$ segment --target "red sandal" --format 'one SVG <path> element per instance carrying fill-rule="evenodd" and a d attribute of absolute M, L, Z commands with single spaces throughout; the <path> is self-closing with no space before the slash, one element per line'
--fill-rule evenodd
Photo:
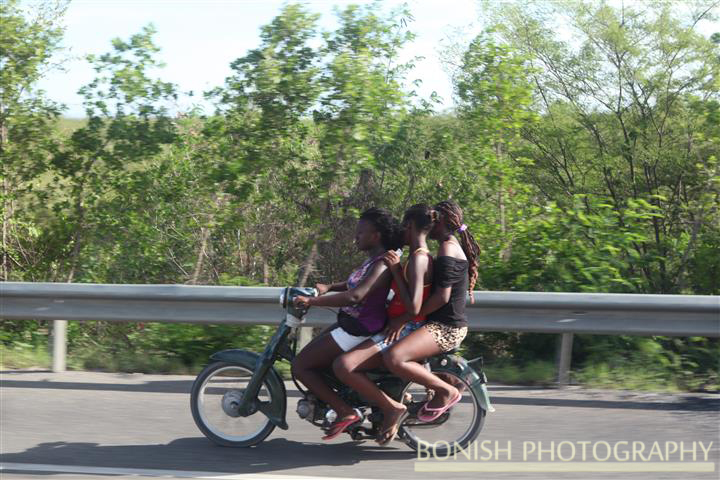
<path fill-rule="evenodd" d="M 351 417 L 345 420 L 336 422 L 330 427 L 329 431 L 332 432 L 327 435 L 322 437 L 322 440 L 330 440 L 336 437 L 345 431 L 349 426 L 358 422 L 362 420 L 362 417 L 354 413 Z"/>

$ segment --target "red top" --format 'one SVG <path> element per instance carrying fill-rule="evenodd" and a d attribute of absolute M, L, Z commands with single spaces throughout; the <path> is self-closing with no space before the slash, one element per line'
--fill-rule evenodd
<path fill-rule="evenodd" d="M 400 296 L 398 289 L 396 280 L 392 279 L 391 288 L 395 294 L 387 309 L 387 314 L 389 319 L 395 318 L 405 314 L 407 310 Z M 431 290 L 432 284 L 423 285 L 423 290 L 422 301 L 424 302 L 430 294 Z M 418 248 L 411 256 L 418 252 L 426 253 L 430 258 L 430 262 L 432 262 L 432 257 L 427 249 L 422 248 Z M 407 283 L 407 266 L 409 261 L 409 257 L 403 268 L 403 276 Z M 412 320 L 415 322 L 423 322 L 427 317 L 418 315 Z"/>

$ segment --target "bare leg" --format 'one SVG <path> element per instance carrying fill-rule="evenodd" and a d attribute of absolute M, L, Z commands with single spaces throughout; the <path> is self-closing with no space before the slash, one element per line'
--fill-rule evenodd
<path fill-rule="evenodd" d="M 321 331 L 320 331 L 316 337 L 317 338 L 327 333 L 330 333 L 334 328 L 338 327 L 338 323 L 336 322 L 331 325 L 325 328 Z"/>
<path fill-rule="evenodd" d="M 427 406 L 435 408 L 443 406 L 458 394 L 458 389 L 444 381 L 421 365 L 418 361 L 442 353 L 440 348 L 435 341 L 432 335 L 425 327 L 421 327 L 391 346 L 383 352 L 385 364 L 390 371 L 402 378 L 422 385 L 435 392 Z"/>
<path fill-rule="evenodd" d="M 303 349 L 303 350 L 308 348 L 307 347 L 311 345 L 326 334 L 330 333 L 333 329 L 337 327 L 337 322 L 336 322 L 324 329 L 315 336 L 307 343 Z"/>
<path fill-rule="evenodd" d="M 383 411 L 383 424 L 381 433 L 391 431 L 401 417 L 408 409 L 403 404 L 391 398 L 381 390 L 362 372 L 374 368 L 380 367 L 383 363 L 383 358 L 379 349 L 372 340 L 367 340 L 354 349 L 337 357 L 333 363 L 333 369 L 338 379 L 355 390 L 363 397 L 371 403 L 376 405 Z"/>
<path fill-rule="evenodd" d="M 338 379 L 355 390 L 364 398 L 383 409 L 388 409 L 398 403 L 393 400 L 383 392 L 362 372 L 373 368 L 377 368 L 383 365 L 383 359 L 381 353 L 372 340 L 367 340 L 354 349 L 339 356 L 333 361 L 333 369 Z"/>
<path fill-rule="evenodd" d="M 335 393 L 323 380 L 318 370 L 330 368 L 335 358 L 343 352 L 342 350 L 332 338 L 329 333 L 325 333 L 306 346 L 295 358 L 292 363 L 292 374 L 300 381 L 317 397 L 331 406 L 338 413 L 338 419 L 354 414 L 354 410 Z"/>

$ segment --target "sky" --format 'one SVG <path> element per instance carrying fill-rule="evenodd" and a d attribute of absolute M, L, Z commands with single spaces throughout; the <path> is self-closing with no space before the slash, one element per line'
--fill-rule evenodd
<path fill-rule="evenodd" d="M 63 50 L 56 59 L 62 60 L 63 69 L 51 70 L 39 84 L 50 99 L 67 105 L 65 117 L 84 117 L 82 99 L 76 93 L 79 88 L 93 80 L 95 73 L 83 57 L 88 54 L 100 54 L 110 51 L 112 38 L 127 39 L 152 22 L 156 29 L 155 42 L 161 49 L 158 58 L 167 65 L 157 75 L 164 80 L 177 84 L 181 92 L 193 91 L 196 95 L 192 98 L 184 97 L 175 108 L 182 110 L 198 104 L 209 112 L 212 107 L 203 101 L 201 93 L 222 84 L 231 73 L 230 63 L 260 45 L 260 27 L 270 22 L 280 12 L 285 0 L 72 0 L 63 19 L 66 30 L 62 44 Z M 424 99 L 434 91 L 444 99 L 444 107 L 452 108 L 452 83 L 440 60 L 443 49 L 454 41 L 467 41 L 480 32 L 479 1 L 473 0 L 384 0 L 384 11 L 407 2 L 414 19 L 408 26 L 417 36 L 401 53 L 399 61 L 404 61 L 417 56 L 423 56 L 407 79 L 422 79 L 422 84 L 414 89 Z M 311 11 L 321 14 L 320 29 L 330 30 L 336 25 L 333 7 L 372 3 L 366 0 L 300 0 Z M 701 32 L 709 34 L 720 29 L 720 25 L 707 23 L 700 26 Z M 629 3 L 634 0 L 615 0 Z"/>
<path fill-rule="evenodd" d="M 94 71 L 82 57 L 87 54 L 101 54 L 110 50 L 113 37 L 126 39 L 151 22 L 157 30 L 154 38 L 161 51 L 157 57 L 167 65 L 157 73 L 164 80 L 177 84 L 180 91 L 194 91 L 197 95 L 181 102 L 178 108 L 186 108 L 197 101 L 208 110 L 209 105 L 202 102 L 200 93 L 221 85 L 231 73 L 230 63 L 260 45 L 260 27 L 270 22 L 280 11 L 285 2 L 273 0 L 72 0 L 64 17 L 65 33 L 59 58 L 64 59 L 63 70 L 50 71 L 39 85 L 51 99 L 67 105 L 66 117 L 84 117 L 81 97 L 75 92 L 94 78 Z M 479 30 L 475 24 L 477 5 L 476 0 L 408 0 L 414 19 L 408 26 L 418 37 L 402 51 L 401 59 L 424 56 L 408 79 L 422 78 L 423 84 L 416 89 L 421 97 L 428 98 L 434 90 L 451 105 L 452 85 L 440 62 L 440 51 L 448 38 L 457 36 L 458 28 L 466 37 Z M 371 3 L 366 1 L 322 0 L 304 0 L 308 9 L 322 15 L 319 24 L 322 29 L 331 29 L 336 25 L 333 6 Z M 386 0 L 383 6 L 387 10 L 404 2 L 395 0 Z"/>

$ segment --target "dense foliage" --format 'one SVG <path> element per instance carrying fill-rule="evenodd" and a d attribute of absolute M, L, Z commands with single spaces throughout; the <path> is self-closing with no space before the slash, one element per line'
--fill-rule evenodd
<path fill-rule="evenodd" d="M 105 55 L 88 58 L 98 76 L 79 90 L 85 100 L 86 118 L 69 129 L 60 107 L 35 89 L 62 37 L 62 6 L 26 13 L 15 0 L 0 3 L 0 151 L 2 158 L 2 280 L 107 283 L 177 283 L 223 285 L 285 285 L 339 280 L 359 260 L 351 242 L 357 212 L 371 205 L 384 205 L 400 215 L 409 204 L 453 198 L 463 206 L 468 224 L 482 247 L 479 289 L 494 290 L 720 294 L 720 148 L 720 33 L 707 38 L 696 31 L 699 21 L 716 18 L 709 5 L 652 1 L 622 8 L 596 1 L 489 3 L 482 13 L 488 28 L 466 45 L 456 45 L 446 53 L 456 91 L 456 109 L 442 112 L 438 98 L 419 99 L 412 89 L 413 61 L 399 62 L 401 48 L 413 40 L 411 11 L 400 10 L 383 17 L 373 5 L 340 8 L 335 31 L 319 31 L 317 14 L 290 3 L 261 32 L 260 45 L 232 62 L 233 76 L 205 95 L 217 106 L 213 112 L 171 110 L 178 88 L 153 77 L 158 49 L 150 26 L 127 40 L 115 39 Z M 586 380 L 642 365 L 648 373 L 688 388 L 717 385 L 719 349 L 717 340 L 624 337 L 578 336 L 573 358 L 579 377 Z M 265 328 L 164 325 L 113 325 L 96 322 L 71 325 L 70 348 L 173 356 L 188 364 L 203 360 L 209 351 L 229 345 L 258 346 L 267 335 Z M 472 334 L 465 344 L 469 355 L 481 352 L 491 361 L 524 363 L 554 359 L 555 337 L 536 334 Z M 2 322 L 1 342 L 41 344 L 45 326 L 40 322 Z"/>

